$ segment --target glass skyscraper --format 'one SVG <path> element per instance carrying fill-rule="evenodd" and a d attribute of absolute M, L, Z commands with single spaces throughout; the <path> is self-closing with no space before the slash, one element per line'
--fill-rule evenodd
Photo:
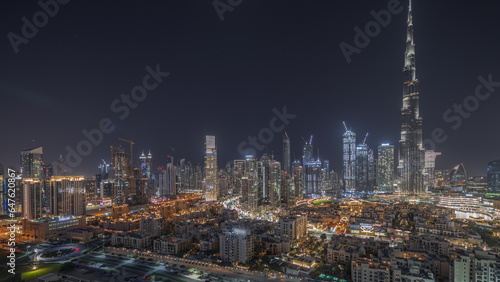
<path fill-rule="evenodd" d="M 37 148 L 28 149 L 21 151 L 21 172 L 23 178 L 36 178 L 41 179 L 43 174 L 43 170 L 42 166 L 43 162 L 42 160 L 43 156 L 43 147 L 35 147 Z"/>

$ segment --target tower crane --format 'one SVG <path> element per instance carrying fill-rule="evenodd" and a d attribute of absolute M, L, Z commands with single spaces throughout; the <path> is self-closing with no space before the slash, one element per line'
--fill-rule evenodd
<path fill-rule="evenodd" d="M 130 166 L 132 170 L 133 168 L 133 145 L 136 143 L 131 140 L 127 140 L 122 138 L 118 138 L 118 140 L 120 140 L 126 142 L 130 144 Z"/>

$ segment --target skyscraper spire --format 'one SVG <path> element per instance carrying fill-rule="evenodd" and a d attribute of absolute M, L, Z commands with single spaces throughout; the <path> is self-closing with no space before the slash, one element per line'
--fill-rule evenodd
<path fill-rule="evenodd" d="M 415 55 L 415 48 L 413 30 L 413 20 L 411 6 L 411 0 L 409 0 L 409 5 L 407 25 L 407 39 L 406 43 L 405 62 L 405 68 L 408 68 L 410 70 L 409 75 L 411 77 L 405 77 L 405 79 L 412 80 L 416 80 L 416 76 Z"/>

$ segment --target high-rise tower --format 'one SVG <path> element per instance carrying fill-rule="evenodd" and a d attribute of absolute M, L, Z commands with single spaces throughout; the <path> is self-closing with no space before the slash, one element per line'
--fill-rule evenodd
<path fill-rule="evenodd" d="M 283 136 L 283 144 L 282 161 L 283 171 L 284 171 L 290 174 L 291 172 L 291 165 L 290 140 L 286 132 L 285 132 Z"/>
<path fill-rule="evenodd" d="M 313 136 L 311 135 L 309 142 L 307 141 L 305 141 L 303 148 L 303 167 L 305 167 L 307 163 L 313 161 L 313 147 L 312 142 Z"/>
<path fill-rule="evenodd" d="M 23 178 L 36 178 L 41 179 L 42 177 L 43 171 L 42 167 L 43 149 L 42 147 L 35 147 L 37 148 L 28 149 L 21 151 L 21 172 Z"/>
<path fill-rule="evenodd" d="M 400 180 L 400 192 L 407 195 L 415 195 L 425 193 L 423 182 L 423 171 L 425 159 L 425 151 L 422 145 L 422 119 L 419 112 L 419 82 L 416 76 L 415 49 L 413 30 L 412 7 L 410 0 L 409 5 L 407 25 L 407 36 L 405 58 L 405 63 L 403 71 L 404 76 L 403 91 L 403 103 L 401 111 L 401 116 L 402 120 L 401 127 L 401 136 L 399 150 L 399 162 L 398 169 Z"/>
<path fill-rule="evenodd" d="M 343 136 L 343 171 L 344 189 L 347 191 L 352 191 L 356 190 L 356 134 L 352 131 L 348 129 L 344 122 L 344 126 L 346 130 Z"/>
<path fill-rule="evenodd" d="M 216 201 L 218 193 L 217 164 L 217 154 L 216 147 L 215 136 L 210 136 L 206 135 L 205 152 L 205 173 L 204 194 L 206 201 Z"/>
<path fill-rule="evenodd" d="M 377 174 L 376 180 L 379 192 L 392 192 L 393 188 L 394 178 L 394 146 L 387 143 L 378 147 L 378 160 L 376 168 Z"/>
<path fill-rule="evenodd" d="M 139 158 L 141 166 L 141 177 L 151 179 L 152 175 L 151 171 L 152 163 L 151 164 L 152 159 L 152 155 L 150 151 L 149 152 L 147 156 L 143 153 L 145 152 L 143 150 L 142 153 Z"/>

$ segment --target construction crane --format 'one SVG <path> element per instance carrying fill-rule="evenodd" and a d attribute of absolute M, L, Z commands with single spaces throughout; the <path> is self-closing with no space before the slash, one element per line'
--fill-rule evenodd
<path fill-rule="evenodd" d="M 346 125 L 345 121 L 343 121 L 343 124 L 346 130 L 347 132 L 348 130 L 348 129 Z"/>
<path fill-rule="evenodd" d="M 366 141 L 368 137 L 369 133 L 366 133 L 366 135 L 363 141 L 363 144 L 366 144 Z"/>
<path fill-rule="evenodd" d="M 131 140 L 127 140 L 122 138 L 118 138 L 118 140 L 120 140 L 126 142 L 130 144 L 130 167 L 133 168 L 133 145 L 136 143 Z"/>

